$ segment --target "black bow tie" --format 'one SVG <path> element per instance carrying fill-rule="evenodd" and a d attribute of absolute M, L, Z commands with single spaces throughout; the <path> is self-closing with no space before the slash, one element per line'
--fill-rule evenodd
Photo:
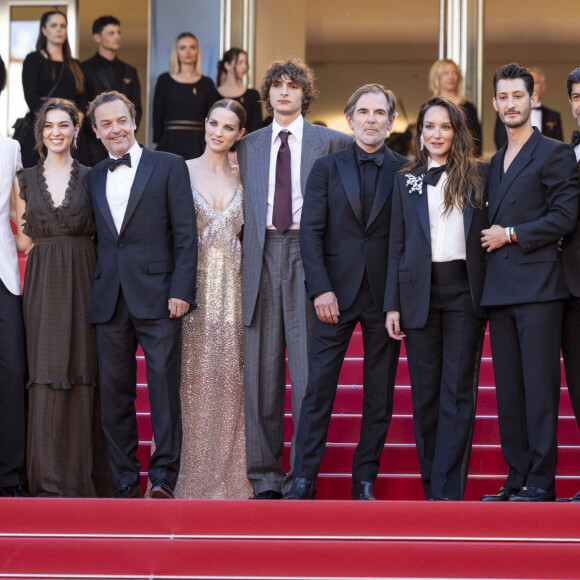
<path fill-rule="evenodd" d="M 580 144 L 580 131 L 576 130 L 572 132 L 572 138 L 571 142 L 574 147 Z"/>
<path fill-rule="evenodd" d="M 384 159 L 384 153 L 379 151 L 374 153 L 368 153 L 361 151 L 359 155 L 359 163 L 372 162 L 379 167 L 383 167 L 382 166 Z"/>
<path fill-rule="evenodd" d="M 427 171 L 423 178 L 423 182 L 428 185 L 436 186 L 443 172 L 447 171 L 447 163 L 437 167 L 433 167 Z"/>
<path fill-rule="evenodd" d="M 131 168 L 131 158 L 128 152 L 119 159 L 109 158 L 108 163 L 108 170 L 112 172 L 116 170 L 120 165 L 126 165 Z"/>

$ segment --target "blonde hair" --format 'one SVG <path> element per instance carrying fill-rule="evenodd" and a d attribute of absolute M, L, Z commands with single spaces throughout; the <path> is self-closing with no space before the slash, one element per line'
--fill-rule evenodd
<path fill-rule="evenodd" d="M 440 77 L 442 76 L 444 68 L 449 64 L 455 66 L 458 76 L 458 83 L 456 89 L 456 95 L 460 101 L 464 101 L 465 99 L 463 75 L 458 65 L 451 59 L 444 58 L 436 61 L 432 64 L 429 74 L 429 88 L 431 91 L 433 97 L 440 96 Z"/>
<path fill-rule="evenodd" d="M 190 38 L 196 41 L 198 48 L 198 57 L 195 66 L 195 72 L 201 75 L 201 48 L 199 42 L 197 38 L 193 33 L 187 32 L 183 32 L 178 35 L 175 39 L 170 58 L 169 63 L 169 73 L 176 74 L 181 72 L 181 65 L 179 60 L 178 55 L 177 49 L 179 41 L 185 38 Z"/>

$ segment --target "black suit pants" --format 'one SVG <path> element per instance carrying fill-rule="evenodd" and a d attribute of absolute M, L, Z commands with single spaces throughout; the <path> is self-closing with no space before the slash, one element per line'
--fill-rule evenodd
<path fill-rule="evenodd" d="M 504 485 L 514 488 L 533 486 L 553 491 L 558 448 L 557 443 L 557 426 L 561 376 L 560 369 L 560 346 L 562 331 L 563 301 L 525 304 L 490 309 L 490 334 L 494 368 L 501 444 L 504 457 L 509 467 L 509 473 Z"/>
<path fill-rule="evenodd" d="M 324 452 L 340 372 L 349 342 L 357 323 L 361 323 L 364 350 L 363 377 L 363 406 L 360 439 L 353 456 L 353 481 L 375 482 L 379 470 L 380 460 L 393 410 L 394 385 L 400 347 L 400 343 L 391 339 L 386 331 L 384 316 L 374 301 L 366 275 L 352 307 L 340 313 L 337 325 L 324 323 L 314 314 L 314 326 L 309 355 L 309 374 L 305 397 L 302 403 L 296 440 L 296 453 L 294 467 L 294 476 L 316 479 Z"/>
<path fill-rule="evenodd" d="M 569 395 L 578 426 L 580 429 L 580 298 L 576 297 L 571 297 L 565 303 L 562 336 L 562 351 L 564 362 L 566 380 Z"/>
<path fill-rule="evenodd" d="M 462 500 L 466 485 L 472 444 L 481 356 L 486 322 L 475 317 L 469 283 L 467 279 L 446 285 L 431 285 L 429 311 L 426 326 L 420 329 L 404 329 L 412 396 L 414 430 L 423 487 L 427 499 L 441 499 Z"/>
<path fill-rule="evenodd" d="M 179 472 L 182 430 L 181 425 L 179 389 L 181 349 L 181 319 L 169 319 L 169 311 L 166 319 L 139 319 L 131 315 L 123 295 L 120 291 L 114 315 L 109 322 L 97 325 L 97 336 L 103 429 L 107 442 L 108 455 L 115 487 L 127 484 L 132 485 L 138 483 L 141 465 L 136 456 L 138 436 L 135 406 L 137 365 L 135 355 L 139 343 L 144 351 L 147 369 L 148 390 L 151 410 L 151 419 L 156 448 L 149 461 L 149 478 L 153 481 L 164 478 L 174 487 Z"/>
<path fill-rule="evenodd" d="M 10 487 L 24 484 L 25 444 L 25 395 L 26 373 L 26 347 L 24 327 L 22 315 L 22 299 L 8 291 L 0 279 L 0 487 Z"/>

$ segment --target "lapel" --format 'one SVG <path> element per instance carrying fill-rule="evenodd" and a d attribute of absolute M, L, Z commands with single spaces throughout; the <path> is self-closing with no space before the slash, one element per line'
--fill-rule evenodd
<path fill-rule="evenodd" d="M 131 189 L 123 221 L 119 235 L 120 236 L 123 232 L 131 218 L 144 192 L 144 190 L 152 174 L 155 164 L 153 157 L 149 151 L 143 147 L 142 154 Z"/>
<path fill-rule="evenodd" d="M 355 216 L 359 223 L 364 227 L 359 179 L 356 164 L 355 148 L 353 143 L 337 156 L 336 162 L 341 181 L 348 200 Z"/>
<path fill-rule="evenodd" d="M 321 156 L 317 151 L 319 149 L 323 146 L 323 143 L 319 133 L 314 126 L 305 119 L 304 118 L 300 170 L 300 179 L 301 189 L 303 196 L 306 189 L 306 185 L 307 179 L 310 174 L 313 165 L 316 159 Z"/>
<path fill-rule="evenodd" d="M 429 244 L 431 243 L 430 230 L 429 210 L 428 203 L 427 185 L 423 183 L 422 186 L 422 194 L 420 195 L 416 192 L 409 193 L 411 197 L 424 234 Z M 414 173 L 414 175 L 419 175 L 418 173 Z"/>
<path fill-rule="evenodd" d="M 391 194 L 395 175 L 399 167 L 396 158 L 390 150 L 386 147 L 383 164 L 380 169 L 373 204 L 367 225 L 367 229 L 375 220 L 381 211 Z"/>
<path fill-rule="evenodd" d="M 534 132 L 518 153 L 505 174 L 500 181 L 501 168 L 507 143 L 498 152 L 492 159 L 490 176 L 489 197 L 489 221 L 491 225 L 507 192 L 515 180 L 519 175 L 529 164 L 533 158 L 533 153 L 542 136 L 538 130 L 534 127 Z"/>
<path fill-rule="evenodd" d="M 96 179 L 96 198 L 97 204 L 107 224 L 111 230 L 115 238 L 118 238 L 119 234 L 118 234 L 106 196 L 106 184 L 108 168 L 107 163 L 103 162 L 97 170 Z"/>
<path fill-rule="evenodd" d="M 266 218 L 268 201 L 270 161 L 272 130 L 272 126 L 270 126 L 258 131 L 252 135 L 253 139 L 246 144 L 246 165 L 248 168 L 248 182 L 246 185 L 246 204 L 249 204 L 252 213 L 255 217 L 257 224 L 266 224 Z M 262 246 L 265 234 L 264 226 L 257 231 L 264 231 L 264 235 L 259 238 Z"/>
<path fill-rule="evenodd" d="M 463 213 L 464 231 L 464 235 L 466 243 L 467 244 L 468 237 L 474 213 L 474 207 L 469 203 L 464 209 Z M 471 193 L 471 201 L 474 202 L 473 190 Z"/>

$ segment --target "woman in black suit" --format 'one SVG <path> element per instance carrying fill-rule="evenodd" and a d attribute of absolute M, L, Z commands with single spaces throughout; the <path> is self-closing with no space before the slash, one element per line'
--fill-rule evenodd
<path fill-rule="evenodd" d="M 485 272 L 485 252 L 481 249 L 480 233 L 487 225 L 484 203 L 484 178 L 473 153 L 473 140 L 460 107 L 448 100 L 436 96 L 422 107 L 417 122 L 416 142 L 418 154 L 417 160 L 397 174 L 394 186 L 387 283 L 385 295 L 386 327 L 392 339 L 405 340 L 411 382 L 414 428 L 423 485 L 427 499 L 444 500 L 461 500 L 465 491 L 473 433 L 479 371 L 485 326 L 485 311 L 479 307 Z"/>

